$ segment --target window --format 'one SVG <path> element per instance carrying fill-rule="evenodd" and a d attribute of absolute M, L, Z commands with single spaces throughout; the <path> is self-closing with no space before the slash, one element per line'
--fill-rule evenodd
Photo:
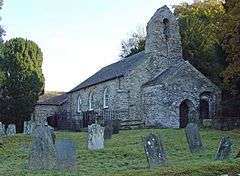
<path fill-rule="evenodd" d="M 170 27 L 169 22 L 170 21 L 166 18 L 164 18 L 163 21 L 164 26 L 163 33 L 166 40 L 168 40 L 168 39 L 170 36 L 170 32 L 169 25 Z"/>
<path fill-rule="evenodd" d="M 89 103 L 89 110 L 93 110 L 94 104 L 93 105 L 94 102 L 93 95 L 92 91 L 89 95 L 89 101 L 88 99 Z"/>
<path fill-rule="evenodd" d="M 77 112 L 80 113 L 81 111 L 81 103 L 82 105 L 81 97 L 79 95 L 77 102 Z"/>
<path fill-rule="evenodd" d="M 107 87 L 104 91 L 103 103 L 103 107 L 106 108 L 108 108 L 109 104 L 109 91 Z"/>

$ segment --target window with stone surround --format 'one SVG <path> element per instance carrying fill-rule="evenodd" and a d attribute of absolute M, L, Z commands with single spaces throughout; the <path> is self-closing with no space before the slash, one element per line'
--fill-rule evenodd
<path fill-rule="evenodd" d="M 82 101 L 80 95 L 77 100 L 77 112 L 80 113 L 81 111 L 81 107 L 82 109 L 81 105 L 82 107 Z"/>
<path fill-rule="evenodd" d="M 103 102 L 103 108 L 108 108 L 109 104 L 109 91 L 107 87 L 104 91 Z"/>
<path fill-rule="evenodd" d="M 92 91 L 89 95 L 89 101 L 88 99 L 89 104 L 88 102 L 89 106 L 89 109 L 90 111 L 93 110 L 94 104 L 94 100 L 93 93 Z"/>

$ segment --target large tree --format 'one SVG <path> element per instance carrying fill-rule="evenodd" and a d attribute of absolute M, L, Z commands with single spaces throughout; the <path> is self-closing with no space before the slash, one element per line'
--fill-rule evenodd
<path fill-rule="evenodd" d="M 206 0 L 194 3 L 190 5 L 186 4 L 182 4 L 175 7 L 174 14 L 178 17 L 180 28 L 181 40 L 182 38 L 183 55 L 184 59 L 188 60 L 194 66 L 206 76 L 216 83 L 221 84 L 221 73 L 225 66 L 225 54 L 221 47 L 221 43 L 222 41 L 218 34 L 222 30 L 222 26 L 220 22 L 224 15 L 224 9 L 221 1 L 215 0 Z"/>
<path fill-rule="evenodd" d="M 222 34 L 223 36 L 223 45 L 222 45 L 225 50 L 227 54 L 227 58 L 228 66 L 224 72 L 223 71 L 224 78 L 224 82 L 227 89 L 234 95 L 240 95 L 240 1 L 238 0 L 226 0 L 226 2 L 224 6 L 226 11 L 226 14 L 223 20 L 223 26 L 224 26 Z"/>
<path fill-rule="evenodd" d="M 44 77 L 42 71 L 42 64 L 43 58 L 42 53 L 40 49 L 37 44 L 32 41 L 19 38 L 14 38 L 7 41 L 3 44 L 2 51 L 2 57 L 0 60 L 0 70 L 2 71 L 0 76 L 2 84 L 1 85 L 0 108 L 0 121 L 3 121 L 5 123 L 16 123 L 17 125 L 22 124 L 23 121 L 30 116 L 34 109 L 34 106 L 38 100 L 39 96 L 43 91 L 44 83 Z"/>

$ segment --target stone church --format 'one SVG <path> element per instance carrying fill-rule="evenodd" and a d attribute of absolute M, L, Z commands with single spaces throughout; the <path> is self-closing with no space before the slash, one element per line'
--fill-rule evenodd
<path fill-rule="evenodd" d="M 58 105 L 64 107 L 69 119 L 83 119 L 84 112 L 92 111 L 101 112 L 109 112 L 113 118 L 119 118 L 123 120 L 140 120 L 144 122 L 146 126 L 169 127 L 176 128 L 185 127 L 193 114 L 200 122 L 204 119 L 212 119 L 216 113 L 221 97 L 221 90 L 195 68 L 189 62 L 184 60 L 182 56 L 182 49 L 181 40 L 178 23 L 176 18 L 166 5 L 157 10 L 150 20 L 147 25 L 147 34 L 146 38 L 145 51 L 123 59 L 110 65 L 106 66 L 64 95 L 64 101 L 63 105 Z M 45 103 L 45 109 L 49 105 Z M 55 113 L 51 112 L 48 115 Z"/>

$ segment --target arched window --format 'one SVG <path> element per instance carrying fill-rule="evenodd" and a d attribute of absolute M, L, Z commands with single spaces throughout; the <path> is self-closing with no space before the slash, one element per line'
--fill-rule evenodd
<path fill-rule="evenodd" d="M 166 18 L 164 18 L 163 21 L 164 26 L 163 33 L 166 40 L 168 40 L 168 39 L 170 36 L 170 32 L 169 25 L 170 27 L 169 22 L 170 21 Z"/>
<path fill-rule="evenodd" d="M 103 108 L 108 108 L 109 104 L 109 91 L 107 87 L 104 91 L 103 102 Z"/>
<path fill-rule="evenodd" d="M 94 104 L 94 100 L 92 91 L 89 95 L 89 101 L 88 99 L 89 103 L 89 110 L 93 110 Z"/>
<path fill-rule="evenodd" d="M 82 102 L 81 97 L 79 95 L 77 102 L 77 112 L 80 113 L 81 112 L 81 108 Z"/>

